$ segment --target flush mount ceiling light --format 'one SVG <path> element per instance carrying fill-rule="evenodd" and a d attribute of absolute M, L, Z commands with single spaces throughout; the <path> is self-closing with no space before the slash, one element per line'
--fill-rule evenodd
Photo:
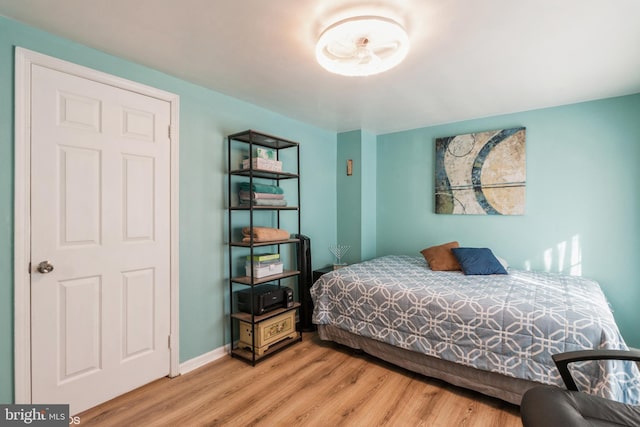
<path fill-rule="evenodd" d="M 391 19 L 374 16 L 362 16 L 345 19 L 330 26 L 321 34 L 316 47 L 316 56 L 318 63 L 331 72 L 347 76 L 365 76 L 384 72 L 396 66 L 406 57 L 409 47 L 409 40 L 405 29 L 399 24 Z"/>

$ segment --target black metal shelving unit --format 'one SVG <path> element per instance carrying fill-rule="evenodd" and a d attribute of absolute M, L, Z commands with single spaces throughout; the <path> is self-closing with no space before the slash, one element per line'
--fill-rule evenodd
<path fill-rule="evenodd" d="M 244 223 L 243 227 L 255 228 L 254 215 L 259 212 L 274 212 L 276 220 L 276 228 L 280 228 L 282 213 L 297 214 L 297 232 L 290 235 L 300 235 L 300 162 L 299 143 L 252 130 L 247 130 L 228 136 L 228 166 L 228 225 L 229 291 L 231 355 L 246 361 L 253 365 L 287 347 L 302 340 L 302 332 L 296 331 L 294 336 L 275 343 L 262 354 L 256 354 L 256 331 L 259 324 L 284 313 L 296 310 L 300 307 L 300 302 L 294 302 L 293 306 L 280 308 L 261 314 L 240 312 L 236 309 L 234 301 L 234 285 L 248 287 L 253 298 L 254 286 L 274 282 L 280 288 L 282 279 L 299 278 L 301 272 L 297 270 L 297 265 L 285 270 L 280 274 L 260 278 L 254 277 L 254 252 L 255 248 L 277 247 L 277 252 L 281 254 L 281 245 L 297 245 L 300 240 L 295 238 L 266 242 L 254 242 L 253 232 L 248 243 L 236 238 L 238 231 L 234 217 L 239 211 L 248 213 L 248 224 Z M 246 178 L 252 189 L 254 182 L 262 183 L 266 182 L 276 183 L 279 187 L 282 180 L 292 180 L 296 182 L 297 192 L 297 206 L 255 206 L 252 202 L 247 206 L 232 205 L 233 177 Z M 288 171 L 272 171 L 253 168 L 254 150 L 256 146 L 275 150 L 277 161 L 281 158 L 281 150 L 295 150 L 295 160 L 290 160 L 282 167 Z M 248 250 L 251 267 L 249 275 L 234 276 L 234 249 Z M 233 150 L 236 143 L 248 148 L 249 167 L 236 169 L 232 167 L 232 154 L 238 152 Z M 237 338 L 240 328 L 240 321 L 250 324 L 252 341 L 249 349 L 241 347 Z M 295 163 L 295 173 L 290 170 L 294 166 L 290 163 Z"/>

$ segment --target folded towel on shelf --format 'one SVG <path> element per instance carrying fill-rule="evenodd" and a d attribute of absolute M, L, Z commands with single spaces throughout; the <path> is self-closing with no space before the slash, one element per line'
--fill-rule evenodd
<path fill-rule="evenodd" d="M 284 192 L 282 188 L 277 186 L 272 185 L 260 184 L 254 183 L 252 187 L 248 182 L 241 182 L 240 185 L 240 191 L 251 191 L 260 193 L 279 194 L 283 194 Z"/>
<path fill-rule="evenodd" d="M 281 229 L 265 227 L 253 227 L 253 230 L 249 227 L 244 227 L 242 230 L 243 238 L 243 242 L 251 242 L 251 235 L 253 235 L 253 242 L 265 242 L 272 241 L 285 240 L 289 239 L 290 235 L 288 231 Z"/>
<path fill-rule="evenodd" d="M 240 191 L 239 196 L 241 200 L 258 199 L 284 199 L 284 194 L 262 193 L 258 192 Z"/>
<path fill-rule="evenodd" d="M 251 203 L 254 206 L 266 206 L 283 207 L 287 206 L 287 201 L 283 199 L 260 199 L 246 200 L 240 199 L 240 206 L 249 206 Z"/>

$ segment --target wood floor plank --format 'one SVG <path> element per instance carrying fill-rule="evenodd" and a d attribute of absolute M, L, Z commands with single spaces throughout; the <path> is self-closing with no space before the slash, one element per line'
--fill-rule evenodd
<path fill-rule="evenodd" d="M 414 373 L 335 344 L 323 342 L 314 334 L 305 334 L 303 341 L 252 367 L 241 360 L 225 357 L 199 369 L 173 379 L 163 378 L 79 415 L 82 426 L 286 426 L 470 426 L 521 427 L 518 407 L 492 398 Z"/>

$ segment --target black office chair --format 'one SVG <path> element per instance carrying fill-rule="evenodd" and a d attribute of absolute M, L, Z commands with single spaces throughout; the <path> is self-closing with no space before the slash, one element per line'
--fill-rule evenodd
<path fill-rule="evenodd" d="M 627 351 L 621 350 L 586 350 L 563 353 L 552 357 L 561 375 L 567 389 L 549 386 L 541 386 L 532 388 L 524 394 L 521 404 L 521 417 L 524 427 L 573 427 L 596 426 L 600 427 L 611 426 L 640 426 L 640 406 L 626 404 L 581 392 L 577 388 L 568 368 L 569 363 L 588 360 L 626 360 L 640 362 L 640 351 L 634 350 Z"/>

